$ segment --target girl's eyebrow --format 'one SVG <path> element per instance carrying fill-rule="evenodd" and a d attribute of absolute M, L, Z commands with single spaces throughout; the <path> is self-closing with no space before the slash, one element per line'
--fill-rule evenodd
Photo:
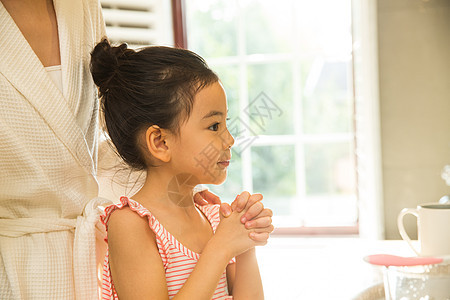
<path fill-rule="evenodd" d="M 224 115 L 224 113 L 220 111 L 217 111 L 213 110 L 211 111 L 202 118 L 202 119 L 206 119 L 217 115 L 222 116 Z"/>

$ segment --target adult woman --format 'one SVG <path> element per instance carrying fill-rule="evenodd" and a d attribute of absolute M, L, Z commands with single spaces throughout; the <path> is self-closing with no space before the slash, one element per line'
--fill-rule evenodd
<path fill-rule="evenodd" d="M 96 202 L 89 202 L 97 196 L 98 188 L 95 176 L 97 166 L 98 102 L 95 96 L 96 92 L 88 68 L 89 52 L 105 33 L 100 7 L 97 0 L 70 1 L 32 0 L 20 1 L 2 0 L 0 6 L 0 71 L 0 97 L 3 108 L 0 113 L 0 243 L 0 299 L 71 299 L 75 296 L 80 299 L 92 299 L 96 297 L 96 287 L 95 268 L 89 267 L 95 264 L 94 231 Z M 81 229 L 74 232 L 75 226 Z"/>

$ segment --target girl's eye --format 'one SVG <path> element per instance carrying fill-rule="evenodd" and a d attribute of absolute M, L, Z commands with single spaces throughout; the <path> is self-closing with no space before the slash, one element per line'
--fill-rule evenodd
<path fill-rule="evenodd" d="M 213 131 L 218 131 L 219 127 L 219 124 L 221 123 L 216 123 L 212 125 L 207 129 L 209 129 Z"/>

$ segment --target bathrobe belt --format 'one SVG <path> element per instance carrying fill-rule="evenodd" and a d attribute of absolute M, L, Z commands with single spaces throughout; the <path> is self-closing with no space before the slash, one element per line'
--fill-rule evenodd
<path fill-rule="evenodd" d="M 97 197 L 89 201 L 85 207 L 82 215 L 75 219 L 51 218 L 29 218 L 7 219 L 0 219 L 0 237 L 20 237 L 28 234 L 43 233 L 62 231 L 75 230 L 73 254 L 74 279 L 75 283 L 76 299 L 97 299 L 98 295 L 97 283 L 96 256 L 96 237 L 100 229 L 95 226 L 99 221 L 99 217 L 102 212 L 102 206 L 110 205 L 113 202 L 104 198 Z"/>

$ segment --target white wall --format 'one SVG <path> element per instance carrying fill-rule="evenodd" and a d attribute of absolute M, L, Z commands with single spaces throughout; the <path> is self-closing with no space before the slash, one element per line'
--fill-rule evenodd
<path fill-rule="evenodd" d="M 378 22 L 379 83 L 382 156 L 382 174 L 383 178 L 385 231 L 387 239 L 400 238 L 396 223 L 397 215 L 403 207 L 414 207 L 421 203 L 438 201 L 441 196 L 450 193 L 450 189 L 440 177 L 441 171 L 445 164 L 450 164 L 450 0 L 379 0 L 377 9 Z M 412 236 L 416 236 L 415 217 L 410 217 L 405 222 Z"/>

